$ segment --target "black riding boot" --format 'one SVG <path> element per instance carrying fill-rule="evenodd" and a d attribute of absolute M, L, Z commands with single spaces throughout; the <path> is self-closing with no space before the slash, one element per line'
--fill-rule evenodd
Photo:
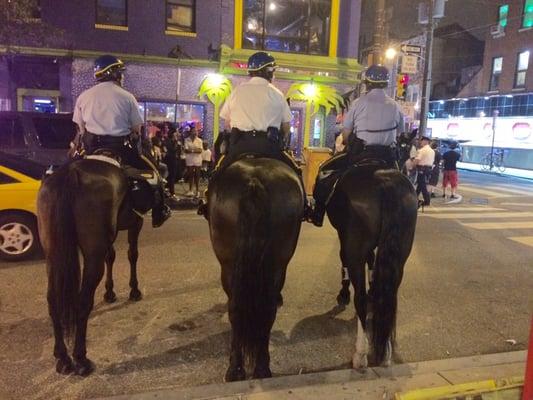
<path fill-rule="evenodd" d="M 152 209 L 152 226 L 155 228 L 162 226 L 165 221 L 170 218 L 171 214 L 171 210 L 169 206 L 165 204 L 165 200 L 164 191 L 162 186 L 154 191 L 154 205 Z"/>
<path fill-rule="evenodd" d="M 333 187 L 338 177 L 338 171 L 334 170 L 329 171 L 319 171 L 313 192 L 313 196 L 315 200 L 315 206 L 311 213 L 309 220 L 317 227 L 322 227 L 328 199 L 333 189 Z"/>

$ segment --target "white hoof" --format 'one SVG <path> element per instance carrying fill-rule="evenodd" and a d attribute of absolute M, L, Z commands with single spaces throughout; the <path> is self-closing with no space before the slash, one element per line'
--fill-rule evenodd
<path fill-rule="evenodd" d="M 355 353 L 354 354 L 352 358 L 352 365 L 353 369 L 360 370 L 366 370 L 368 366 L 368 359 L 367 354 L 363 354 Z"/>
<path fill-rule="evenodd" d="M 392 345 L 390 339 L 387 343 L 387 346 L 384 359 L 381 365 L 381 366 L 386 367 L 390 367 L 392 363 Z"/>

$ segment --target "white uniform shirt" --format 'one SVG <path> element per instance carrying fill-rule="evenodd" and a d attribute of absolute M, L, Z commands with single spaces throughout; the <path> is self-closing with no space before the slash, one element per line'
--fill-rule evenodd
<path fill-rule="evenodd" d="M 362 139 L 369 145 L 383 145 L 388 146 L 395 142 L 397 134 L 404 131 L 404 118 L 399 105 L 391 98 L 386 95 L 384 89 L 373 89 L 356 100 L 351 104 L 347 113 L 344 119 L 343 127 L 352 133 L 356 132 L 358 138 Z M 381 131 L 379 132 L 368 132 L 371 131 Z"/>
<path fill-rule="evenodd" d="M 426 145 L 419 149 L 415 158 L 418 162 L 418 166 L 432 166 L 434 162 L 435 156 L 435 151 L 431 148 L 429 144 L 426 144 Z"/>
<path fill-rule="evenodd" d="M 185 153 L 186 166 L 194 166 L 198 167 L 202 166 L 202 152 L 195 152 L 193 153 Z M 193 141 L 190 136 L 184 140 L 184 146 L 186 150 L 203 150 L 203 141 L 197 136 Z"/>
<path fill-rule="evenodd" d="M 131 133 L 132 128 L 142 124 L 143 120 L 139 110 L 138 103 L 133 95 L 115 83 L 110 81 L 100 83 L 85 91 L 78 98 L 74 109 L 73 120 L 80 128 L 82 132 L 86 131 L 98 135 L 124 136 Z"/>
<path fill-rule="evenodd" d="M 282 92 L 263 78 L 259 77 L 252 77 L 249 81 L 242 84 L 235 88 L 228 99 L 223 106 L 219 117 L 230 121 L 231 128 L 236 128 L 243 131 L 257 130 L 260 131 L 266 131 L 268 127 L 273 127 L 280 128 L 282 122 L 290 122 L 292 117 L 291 112 Z"/>

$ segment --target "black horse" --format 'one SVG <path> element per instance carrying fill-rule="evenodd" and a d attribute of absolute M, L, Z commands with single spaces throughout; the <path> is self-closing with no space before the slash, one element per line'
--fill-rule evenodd
<path fill-rule="evenodd" d="M 358 327 L 356 339 L 356 350 L 352 358 L 353 368 L 366 368 L 368 364 L 368 331 L 375 363 L 389 365 L 392 355 L 392 346 L 397 310 L 397 293 L 402 279 L 404 266 L 411 251 L 415 231 L 417 215 L 417 197 L 412 185 L 406 177 L 397 170 L 384 170 L 372 164 L 351 169 L 341 178 L 327 207 L 328 217 L 338 233 L 340 241 L 340 257 L 348 275 L 337 298 L 338 304 L 349 304 L 349 286 L 350 280 L 355 290 L 354 302 L 358 320 Z M 369 289 L 367 293 L 365 263 L 369 268 Z"/>
<path fill-rule="evenodd" d="M 104 298 L 107 302 L 115 301 L 116 297 L 113 291 L 112 268 L 115 256 L 113 245 L 119 230 L 128 230 L 128 256 L 131 268 L 130 285 L 130 300 L 140 300 L 142 295 L 138 288 L 136 265 L 138 257 L 138 239 L 144 220 L 133 210 L 126 176 L 121 168 L 104 161 L 84 159 L 68 163 L 44 179 L 37 199 L 39 232 L 47 263 L 48 285 L 47 298 L 55 336 L 54 356 L 57 360 L 56 371 L 63 374 L 75 373 L 84 376 L 92 372 L 95 366 L 86 356 L 86 334 L 88 318 L 93 307 L 95 291 L 102 278 L 107 263 L 106 292 Z M 74 364 L 69 356 L 64 341 L 64 336 L 68 337 L 75 333 L 73 354 Z M 81 275 L 78 251 L 80 249 L 83 259 L 83 271 Z"/>
<path fill-rule="evenodd" d="M 225 376 L 226 381 L 242 380 L 246 378 L 244 363 L 247 359 L 253 368 L 253 378 L 271 377 L 269 347 L 270 331 L 275 320 L 277 309 L 285 279 L 286 269 L 295 249 L 300 230 L 304 207 L 303 189 L 295 172 L 288 166 L 279 160 L 264 158 L 249 159 L 245 158 L 234 163 L 219 173 L 209 186 L 207 215 L 213 248 L 222 270 L 221 277 L 223 287 L 228 297 L 228 312 L 232 328 L 230 364 Z"/>

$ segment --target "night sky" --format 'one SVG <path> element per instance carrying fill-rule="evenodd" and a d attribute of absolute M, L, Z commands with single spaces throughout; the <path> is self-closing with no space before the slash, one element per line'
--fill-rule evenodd
<path fill-rule="evenodd" d="M 447 0 L 445 11 L 446 16 L 440 21 L 439 26 L 444 26 L 455 22 L 466 28 L 474 35 L 483 41 L 487 31 L 491 25 L 496 23 L 498 0 Z M 390 39 L 405 39 L 416 35 L 422 32 L 422 27 L 417 24 L 418 12 L 418 5 L 422 0 L 387 0 L 387 7 L 393 7 L 393 17 L 390 23 Z M 366 36 L 370 40 L 372 37 L 374 16 L 375 0 L 363 0 L 363 7 L 361 20 L 362 28 L 361 34 Z"/>

